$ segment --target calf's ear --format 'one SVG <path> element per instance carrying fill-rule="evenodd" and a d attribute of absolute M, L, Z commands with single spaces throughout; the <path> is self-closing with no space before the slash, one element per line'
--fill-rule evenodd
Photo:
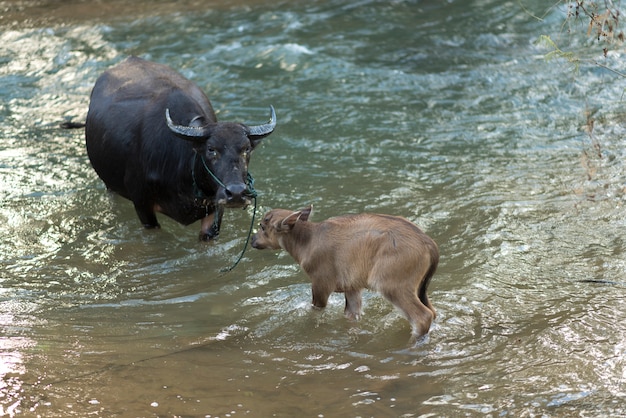
<path fill-rule="evenodd" d="M 298 218 L 298 220 L 304 221 L 308 221 L 313 209 L 312 205 L 309 205 L 308 207 L 301 209 L 298 211 L 300 214 Z"/>
<path fill-rule="evenodd" d="M 288 230 L 292 228 L 298 221 L 307 221 L 310 215 L 312 210 L 312 206 L 310 204 L 308 207 L 292 213 L 282 220 L 280 224 L 280 230 Z"/>
<path fill-rule="evenodd" d="M 293 227 L 297 221 L 300 214 L 299 210 L 298 212 L 294 212 L 289 215 L 283 219 L 280 223 L 279 228 L 280 231 L 287 231 L 293 228 Z"/>

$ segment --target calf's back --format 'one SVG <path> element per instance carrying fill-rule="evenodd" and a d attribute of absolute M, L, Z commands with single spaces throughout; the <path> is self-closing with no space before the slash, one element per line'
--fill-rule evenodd
<path fill-rule="evenodd" d="M 308 245 L 308 251 L 303 251 L 300 262 L 305 271 L 312 272 L 322 280 L 337 280 L 337 291 L 344 291 L 349 288 L 368 288 L 379 291 L 388 286 L 405 286 L 413 283 L 417 286 L 416 277 L 423 278 L 434 262 L 436 267 L 439 258 L 437 244 L 414 224 L 402 217 L 366 213 L 362 214 L 340 216 L 313 224 L 311 239 Z M 292 231 L 297 234 L 297 227 Z"/>

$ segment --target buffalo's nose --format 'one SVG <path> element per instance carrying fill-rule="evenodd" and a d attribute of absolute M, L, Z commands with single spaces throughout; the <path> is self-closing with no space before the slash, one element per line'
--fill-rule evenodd
<path fill-rule="evenodd" d="M 244 183 L 237 183 L 233 184 L 228 184 L 225 189 L 226 198 L 228 202 L 239 202 L 243 200 L 243 196 L 245 191 L 247 187 Z"/>

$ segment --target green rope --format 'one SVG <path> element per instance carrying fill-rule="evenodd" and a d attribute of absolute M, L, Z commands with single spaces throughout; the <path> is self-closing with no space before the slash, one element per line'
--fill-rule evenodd
<path fill-rule="evenodd" d="M 258 194 L 254 187 L 254 180 L 251 174 L 248 171 L 247 176 L 247 188 L 245 194 L 253 198 L 254 200 L 254 206 L 253 213 L 247 237 L 242 251 L 235 263 L 229 268 L 224 268 L 220 270 L 221 273 L 232 271 L 239 263 L 243 257 L 248 246 L 250 239 L 254 226 L 257 209 L 257 198 Z"/>
<path fill-rule="evenodd" d="M 222 181 L 213 173 L 207 165 L 204 156 L 200 156 L 202 162 L 204 167 L 208 174 L 212 175 L 211 176 L 217 184 L 221 187 L 225 189 L 226 187 Z M 197 157 L 198 155 L 196 152 L 195 156 Z"/>
<path fill-rule="evenodd" d="M 255 194 L 254 199 L 254 208 L 250 226 L 248 234 L 242 251 L 235 263 L 230 267 L 221 269 L 220 272 L 223 273 L 232 271 L 239 263 L 242 259 L 248 246 L 249 242 L 254 226 L 255 219 L 257 208 L 257 198 Z"/>
<path fill-rule="evenodd" d="M 232 271 L 239 263 L 242 259 L 248 246 L 254 226 L 257 208 L 257 198 L 258 194 L 254 187 L 254 180 L 251 174 L 248 171 L 246 181 L 247 187 L 243 194 L 254 199 L 254 207 L 253 214 L 250 226 L 243 250 L 234 264 L 231 267 L 222 269 L 219 271 L 223 273 Z M 211 229 L 219 232 L 223 209 L 219 208 L 216 208 L 215 217 Z M 202 164 L 207 172 L 219 186 L 226 188 L 222 181 L 214 174 L 207 165 L 203 156 L 200 156 Z M 198 156 L 197 152 L 194 157 L 194 164 L 192 167 L 192 175 L 194 183 L 194 187 L 198 190 L 195 194 L 198 194 L 199 188 L 196 183 L 195 178 L 195 160 Z"/>

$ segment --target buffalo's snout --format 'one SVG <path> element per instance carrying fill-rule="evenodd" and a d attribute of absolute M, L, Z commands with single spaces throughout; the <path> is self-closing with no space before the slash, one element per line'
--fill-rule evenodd
<path fill-rule="evenodd" d="M 233 183 L 227 185 L 219 190 L 217 194 L 217 201 L 219 205 L 230 206 L 235 206 L 233 207 L 249 205 L 251 201 L 250 198 L 246 192 L 247 190 L 247 185 L 244 183 Z"/>

